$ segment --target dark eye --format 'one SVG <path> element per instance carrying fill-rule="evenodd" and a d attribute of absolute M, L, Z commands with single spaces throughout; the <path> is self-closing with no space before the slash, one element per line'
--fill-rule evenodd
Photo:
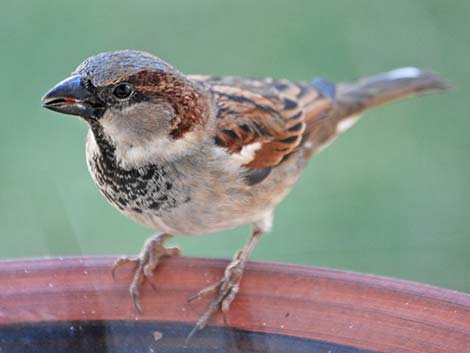
<path fill-rule="evenodd" d="M 133 92 L 133 86 L 127 83 L 121 83 L 116 86 L 113 91 L 113 95 L 119 99 L 124 99 L 129 97 Z"/>

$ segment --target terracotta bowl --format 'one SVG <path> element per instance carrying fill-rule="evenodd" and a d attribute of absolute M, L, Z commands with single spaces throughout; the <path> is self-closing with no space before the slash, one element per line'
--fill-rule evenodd
<path fill-rule="evenodd" d="M 133 271 L 131 267 L 120 269 L 114 281 L 111 275 L 112 257 L 85 257 L 2 261 L 0 268 L 0 353 L 63 352 L 121 352 L 125 353 L 208 352 L 306 353 L 389 352 L 457 352 L 461 353 L 470 352 L 470 295 L 406 281 L 328 269 L 269 263 L 249 263 L 240 293 L 232 305 L 226 323 L 220 315 L 213 319 L 210 326 L 198 333 L 185 345 L 185 339 L 194 323 L 205 310 L 210 297 L 188 304 L 186 299 L 202 288 L 219 279 L 227 262 L 220 260 L 185 258 L 167 259 L 155 273 L 156 292 L 146 284 L 141 293 L 144 313 L 140 314 L 135 310 L 127 291 Z"/>

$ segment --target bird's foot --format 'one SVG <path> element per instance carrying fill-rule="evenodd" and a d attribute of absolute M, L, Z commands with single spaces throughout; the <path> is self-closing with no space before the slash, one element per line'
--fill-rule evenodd
<path fill-rule="evenodd" d="M 175 256 L 180 254 L 180 249 L 176 247 L 169 248 L 165 248 L 163 244 L 167 240 L 173 236 L 166 234 L 160 234 L 147 239 L 139 256 L 135 257 L 122 257 L 116 260 L 112 269 L 113 278 L 117 269 L 123 265 L 131 263 L 136 265 L 137 268 L 130 286 L 129 291 L 135 307 L 141 314 L 143 311 L 139 302 L 139 297 L 140 295 L 139 288 L 146 279 L 153 289 L 157 289 L 151 280 L 154 270 L 159 263 L 162 257 Z"/>
<path fill-rule="evenodd" d="M 230 305 L 235 298 L 239 290 L 240 285 L 240 281 L 242 277 L 245 265 L 245 262 L 241 256 L 241 251 L 236 254 L 236 255 L 230 264 L 226 267 L 224 277 L 213 285 L 203 289 L 193 296 L 188 299 L 189 302 L 215 292 L 216 296 L 209 306 L 208 310 L 201 316 L 188 336 L 187 341 L 198 331 L 203 329 L 207 324 L 211 317 L 220 309 L 224 316 L 224 321 L 226 322 L 227 315 Z"/>

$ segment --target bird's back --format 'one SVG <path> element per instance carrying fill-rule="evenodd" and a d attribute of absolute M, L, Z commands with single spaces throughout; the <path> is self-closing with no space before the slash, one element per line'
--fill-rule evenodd
<path fill-rule="evenodd" d="M 324 148 L 334 139 L 353 125 L 364 110 L 395 100 L 415 95 L 447 89 L 448 83 L 433 73 L 415 68 L 408 67 L 361 79 L 354 82 L 335 84 L 326 80 L 319 79 L 308 82 L 296 82 L 285 80 L 226 77 L 190 76 L 192 79 L 207 85 L 214 96 L 217 109 L 217 126 L 215 139 L 216 143 L 233 153 L 241 153 L 245 147 L 256 143 L 260 144 L 246 166 L 253 169 L 272 169 L 288 159 L 295 152 L 303 150 L 307 159 Z"/>

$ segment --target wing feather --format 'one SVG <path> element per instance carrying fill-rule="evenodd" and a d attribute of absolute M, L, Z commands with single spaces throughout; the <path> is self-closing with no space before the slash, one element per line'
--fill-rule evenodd
<path fill-rule="evenodd" d="M 304 136 L 312 133 L 306 131 L 315 119 L 330 109 L 332 100 L 324 96 L 313 84 L 285 80 L 257 79 L 230 77 L 217 78 L 205 76 L 194 76 L 191 78 L 200 81 L 207 85 L 214 96 L 217 109 L 217 117 L 215 143 L 227 149 L 231 153 L 247 157 L 244 164 L 247 168 L 264 170 L 255 174 L 253 180 L 257 181 L 261 176 L 265 177 L 269 174 L 268 170 L 283 162 L 305 141 Z M 251 154 L 243 153 L 253 146 L 257 147 Z"/>

